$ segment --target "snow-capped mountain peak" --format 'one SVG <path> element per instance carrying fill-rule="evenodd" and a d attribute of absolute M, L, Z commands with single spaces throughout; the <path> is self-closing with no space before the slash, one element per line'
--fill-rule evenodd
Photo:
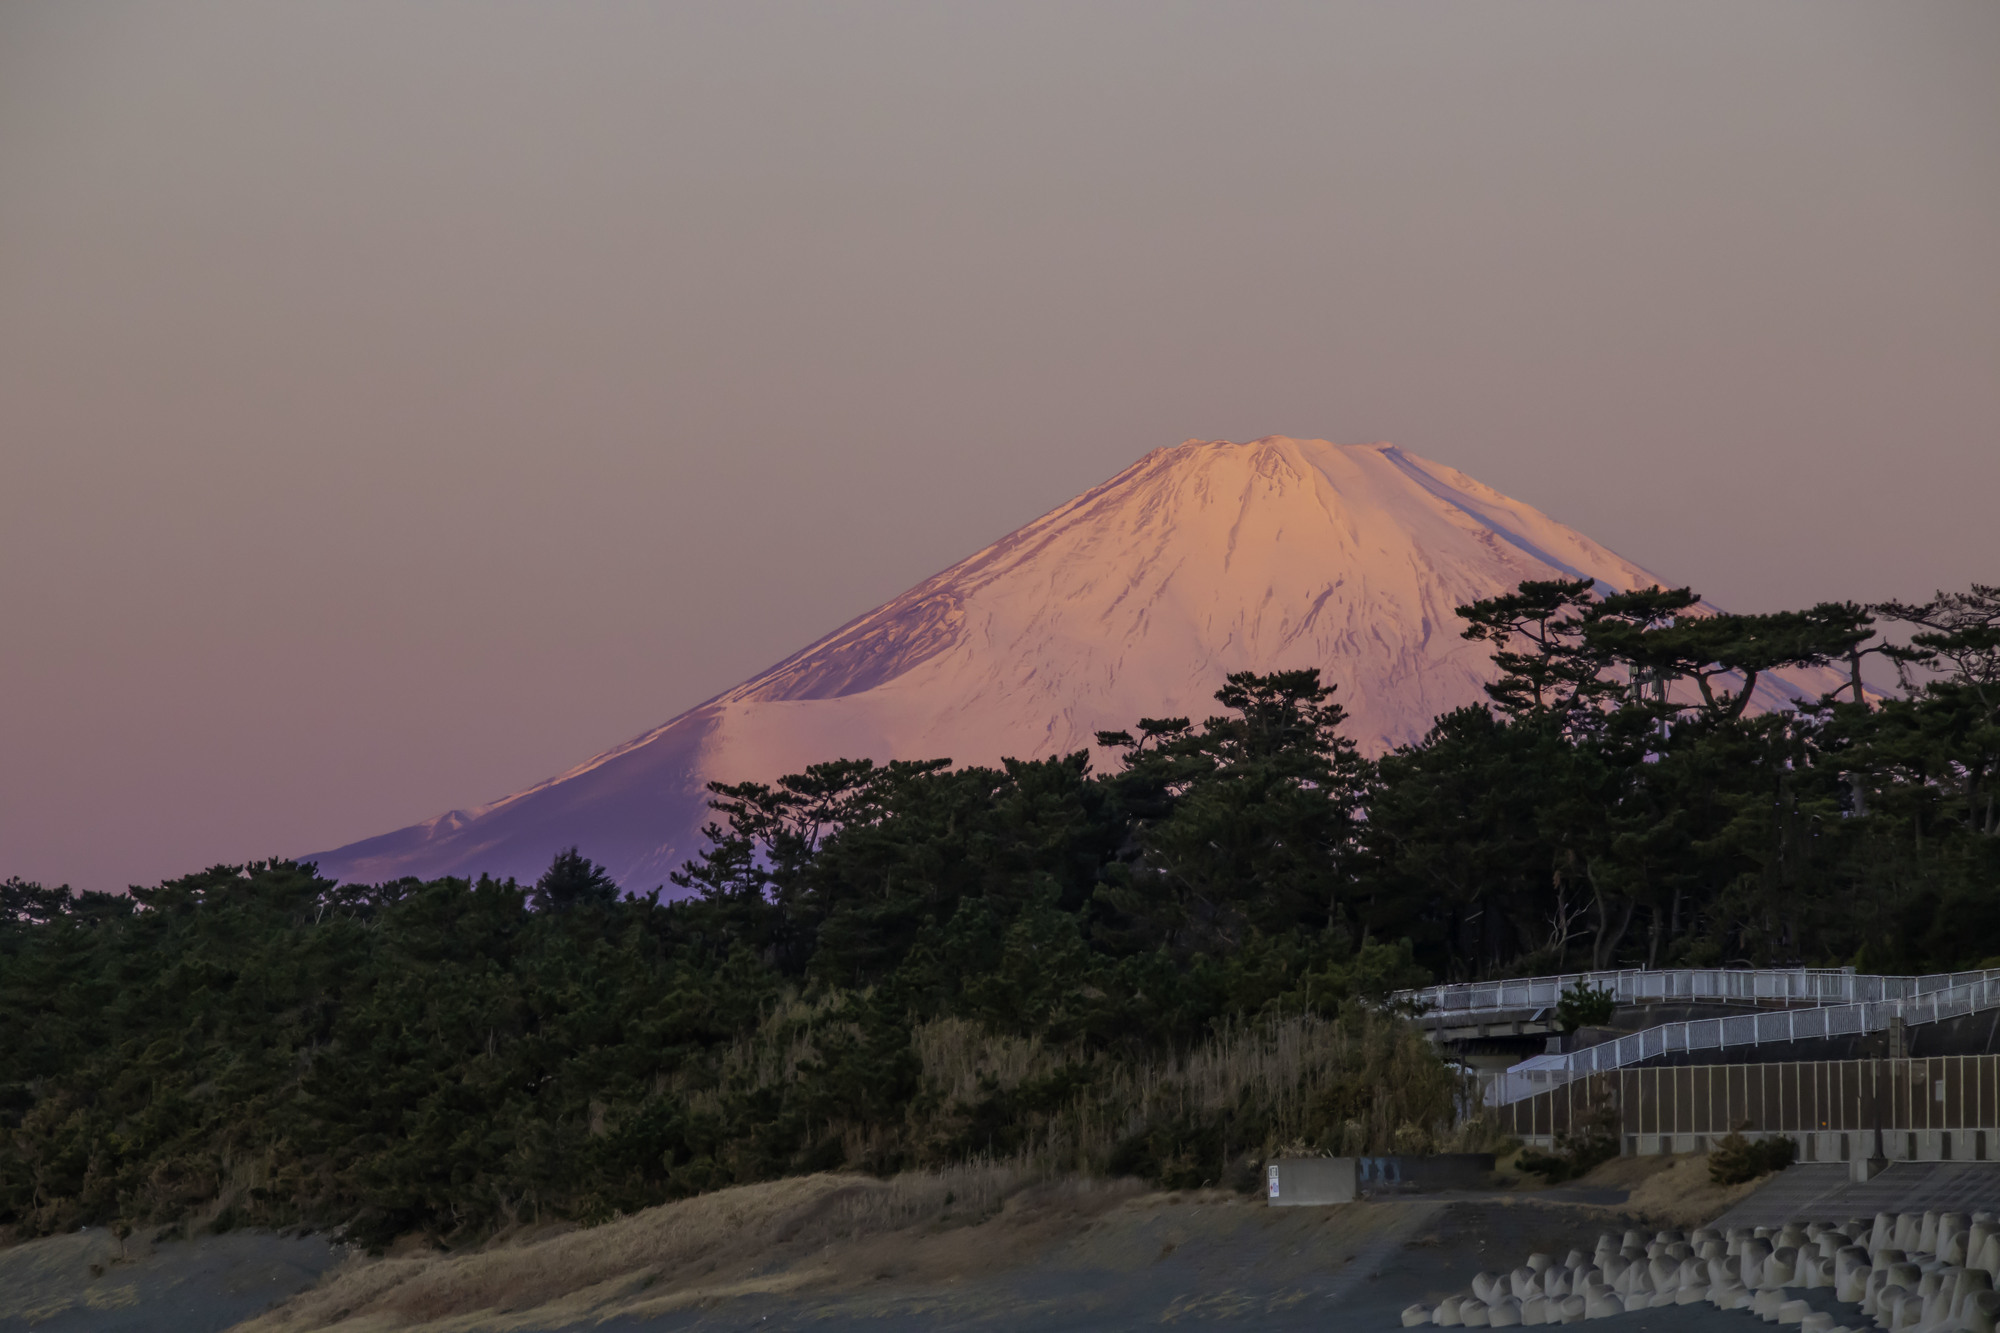
<path fill-rule="evenodd" d="M 1202 440 L 1152 451 L 1116 475 L 719 696 L 542 784 L 472 811 L 458 811 L 316 857 L 325 873 L 352 880 L 487 872 L 533 878 L 558 850 L 576 843 L 630 888 L 650 888 L 699 849 L 709 782 L 772 778 L 833 757 L 938 758 L 969 764 L 1073 751 L 1143 716 L 1207 716 L 1228 672 L 1318 666 L 1350 714 L 1349 730 L 1371 754 L 1420 737 L 1438 714 L 1480 699 L 1493 674 L 1485 646 L 1463 640 L 1455 608 L 1531 579 L 1593 577 L 1606 591 L 1668 583 L 1579 533 L 1455 470 L 1384 444 L 1346 446 L 1274 436 L 1244 443 Z M 1784 682 L 1767 682 L 1768 705 L 1783 705 Z"/>

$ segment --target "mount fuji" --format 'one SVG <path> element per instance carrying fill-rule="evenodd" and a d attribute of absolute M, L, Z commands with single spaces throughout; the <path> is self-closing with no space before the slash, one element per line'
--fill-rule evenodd
<path fill-rule="evenodd" d="M 1532 579 L 1592 577 L 1607 591 L 1669 583 L 1583 535 L 1455 470 L 1385 444 L 1351 446 L 1273 436 L 1247 443 L 1193 441 L 1153 451 L 1110 479 L 723 694 L 528 790 L 311 857 L 324 874 L 350 882 L 489 873 L 531 880 L 573 843 L 630 889 L 651 888 L 700 849 L 709 781 L 769 780 L 836 756 L 988 763 L 1090 749 L 1096 730 L 1126 728 L 1143 716 L 1207 716 L 1227 672 L 1318 667 L 1348 712 L 1350 732 L 1370 754 L 1421 738 L 1438 714 L 1479 700 L 1494 674 L 1484 646 L 1461 639 L 1456 607 Z M 1833 672 L 1805 671 L 1761 679 L 1754 704 L 1775 709 L 1839 686 Z"/>

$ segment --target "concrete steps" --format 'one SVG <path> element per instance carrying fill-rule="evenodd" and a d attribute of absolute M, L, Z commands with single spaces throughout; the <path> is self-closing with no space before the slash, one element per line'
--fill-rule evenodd
<path fill-rule="evenodd" d="M 1788 1168 L 1710 1225 L 1720 1229 L 1736 1226 L 1776 1226 L 1815 1219 L 1873 1218 L 1877 1213 L 1921 1213 L 1927 1211 L 2000 1211 L 2000 1163 L 1970 1162 L 1896 1162 L 1865 1182 L 1852 1182 L 1845 1164 L 1800 1164 Z"/>

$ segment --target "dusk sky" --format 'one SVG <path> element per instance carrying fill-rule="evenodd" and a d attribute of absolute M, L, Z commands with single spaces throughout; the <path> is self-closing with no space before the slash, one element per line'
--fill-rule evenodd
<path fill-rule="evenodd" d="M 2000 5 L 1968 3 L 1064 4 L 94 3 L 17 3 L 0 11 L 0 875 L 115 889 L 229 861 L 322 849 L 515 791 L 696 704 L 1161 446 L 1188 438 L 1385 440 L 1457 467 L 1736 611 L 1925 594 L 2000 573 Z"/>

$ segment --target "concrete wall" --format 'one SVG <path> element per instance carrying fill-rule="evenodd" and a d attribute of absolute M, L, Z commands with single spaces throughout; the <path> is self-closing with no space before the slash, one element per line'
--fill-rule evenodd
<path fill-rule="evenodd" d="M 1479 1188 L 1488 1184 L 1495 1162 L 1494 1154 L 1440 1154 L 1427 1156 L 1382 1156 L 1359 1158 L 1360 1189 L 1364 1195 L 1387 1193 L 1418 1193 L 1442 1190 Z"/>
<path fill-rule="evenodd" d="M 2000 1131 L 1977 1129 L 1931 1130 L 1886 1129 L 1881 1131 L 1881 1157 L 1888 1161 L 1939 1162 L 1988 1162 L 2000 1157 Z M 1871 1157 L 1875 1150 L 1872 1130 L 1745 1134 L 1746 1138 L 1788 1137 L 1794 1142 L 1797 1163 L 1841 1163 Z M 1710 1151 L 1723 1136 L 1710 1134 L 1627 1134 L 1623 1144 L 1624 1154 L 1642 1156 Z M 1554 1136 L 1537 1136 L 1529 1145 L 1544 1148 L 1552 1146 Z"/>
<path fill-rule="evenodd" d="M 1352 1202 L 1359 1197 L 1358 1158 L 1332 1158 L 1282 1159 L 1268 1164 L 1266 1171 L 1267 1203 L 1271 1206 L 1313 1206 Z"/>
<path fill-rule="evenodd" d="M 1282 1159 L 1267 1166 L 1267 1202 L 1273 1206 L 1316 1205 L 1349 1202 L 1365 1196 L 1479 1188 L 1488 1183 L 1495 1161 L 1493 1154 L 1444 1154 L 1428 1156 L 1383 1155 L 1366 1157 Z"/>

